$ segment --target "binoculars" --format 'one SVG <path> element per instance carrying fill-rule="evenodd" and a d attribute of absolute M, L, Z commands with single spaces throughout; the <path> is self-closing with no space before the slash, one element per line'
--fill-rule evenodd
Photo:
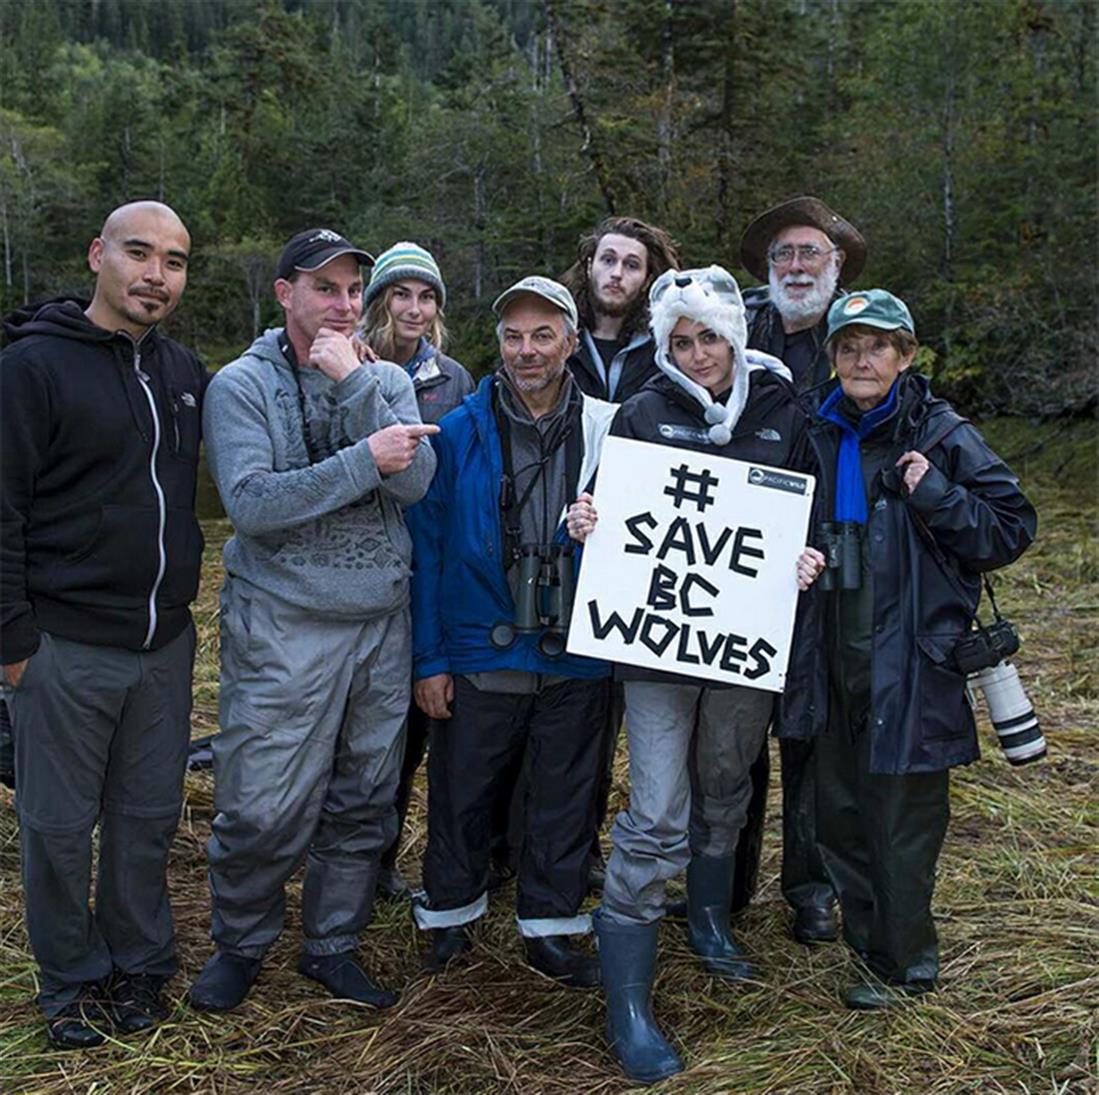
<path fill-rule="evenodd" d="M 573 560 L 574 546 L 570 543 L 522 544 L 517 553 L 519 577 L 514 624 L 507 622 L 496 623 L 490 634 L 490 640 L 496 649 L 506 649 L 514 643 L 518 635 L 542 632 L 537 644 L 540 653 L 547 658 L 557 658 L 564 654 L 575 589 Z"/>
<path fill-rule="evenodd" d="M 821 590 L 858 590 L 861 586 L 861 527 L 857 522 L 823 522 L 820 527 L 822 542 L 821 546 L 826 562 L 825 568 L 817 580 Z"/>

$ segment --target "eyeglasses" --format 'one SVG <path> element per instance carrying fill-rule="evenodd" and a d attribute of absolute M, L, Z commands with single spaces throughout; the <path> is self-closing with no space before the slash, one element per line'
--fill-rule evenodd
<path fill-rule="evenodd" d="M 795 255 L 806 265 L 816 265 L 825 257 L 839 249 L 833 247 L 825 251 L 814 244 L 796 245 L 783 245 L 773 249 L 768 254 L 769 261 L 776 267 L 788 266 L 793 262 Z"/>

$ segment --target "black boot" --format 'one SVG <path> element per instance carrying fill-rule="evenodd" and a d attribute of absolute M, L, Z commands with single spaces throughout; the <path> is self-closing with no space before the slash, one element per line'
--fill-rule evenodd
<path fill-rule="evenodd" d="M 806 946 L 838 940 L 839 929 L 835 906 L 804 906 L 796 909 L 792 930 L 793 938 Z"/>
<path fill-rule="evenodd" d="M 422 965 L 426 971 L 439 973 L 453 960 L 472 949 L 472 941 L 469 934 L 468 925 L 462 925 L 432 930 L 431 947 L 423 954 Z"/>
<path fill-rule="evenodd" d="M 330 955 L 318 955 L 302 954 L 297 971 L 304 976 L 318 982 L 328 989 L 334 998 L 365 1004 L 382 1009 L 391 1007 L 397 1003 L 399 997 L 397 992 L 380 988 L 364 969 L 353 950 Z"/>
<path fill-rule="evenodd" d="M 694 855 L 691 859 L 687 871 L 688 913 L 688 935 L 691 948 L 701 958 L 704 968 L 726 980 L 739 981 L 751 979 L 753 971 L 743 952 L 731 938 L 729 926 L 732 883 L 736 860 L 732 857 L 719 858 Z"/>
<path fill-rule="evenodd" d="M 111 1028 L 110 1018 L 103 1006 L 101 986 L 97 981 L 84 985 L 80 995 L 76 1000 L 66 1005 L 53 1016 L 47 1018 L 47 1036 L 51 1046 L 58 1049 L 86 1049 L 102 1044 Z"/>
<path fill-rule="evenodd" d="M 206 963 L 190 990 L 189 997 L 191 1006 L 197 1010 L 208 1011 L 227 1011 L 236 1008 L 244 999 L 258 976 L 262 959 L 235 955 L 218 949 Z"/>
<path fill-rule="evenodd" d="M 913 997 L 935 991 L 935 981 L 916 981 L 899 984 L 889 983 L 873 978 L 868 978 L 863 981 L 848 988 L 843 996 L 845 1007 L 856 1010 L 880 1010 L 894 1007 Z"/>
<path fill-rule="evenodd" d="M 119 1032 L 125 1034 L 135 1034 L 147 1032 L 170 1015 L 161 995 L 166 978 L 148 974 L 131 974 L 117 970 L 110 981 L 108 1005 L 114 1025 Z"/>
<path fill-rule="evenodd" d="M 568 987 L 577 988 L 590 988 L 600 985 L 600 971 L 598 958 L 584 952 L 568 935 L 560 935 L 535 938 L 524 938 L 528 964 L 542 973 Z"/>
<path fill-rule="evenodd" d="M 608 920 L 599 908 L 593 915 L 607 1009 L 607 1039 L 626 1076 L 640 1083 L 652 1083 L 683 1070 L 682 1062 L 657 1025 L 651 1011 L 651 997 L 656 965 L 658 923 L 641 925 L 621 924 Z"/>

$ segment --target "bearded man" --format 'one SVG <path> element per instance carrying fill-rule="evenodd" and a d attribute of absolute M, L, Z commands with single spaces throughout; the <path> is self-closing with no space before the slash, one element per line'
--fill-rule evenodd
<path fill-rule="evenodd" d="M 791 371 L 797 391 L 804 392 L 828 380 L 831 367 L 824 349 L 827 312 L 833 300 L 845 294 L 840 285 L 853 281 L 862 270 L 866 256 L 866 243 L 856 228 L 817 198 L 801 195 L 765 211 L 748 225 L 741 242 L 741 264 L 767 285 L 744 293 L 748 322 L 748 346 L 778 356 Z"/>
<path fill-rule="evenodd" d="M 816 391 L 830 378 L 831 366 L 825 347 L 828 309 L 835 298 L 846 295 L 841 283 L 855 280 L 865 264 L 866 243 L 857 229 L 817 197 L 799 196 L 767 210 L 749 224 L 741 241 L 742 266 L 768 285 L 744 293 L 748 327 L 748 346 L 780 357 L 791 371 L 796 389 L 813 405 Z M 838 936 L 834 891 L 815 839 L 816 764 L 813 741 L 780 740 L 783 795 L 783 855 L 781 881 L 783 895 L 793 911 L 792 935 L 807 946 L 832 941 Z M 753 799 L 749 807 L 748 833 L 739 845 L 733 911 L 745 905 L 755 889 L 770 762 L 766 746 L 753 767 Z"/>
<path fill-rule="evenodd" d="M 606 218 L 579 240 L 576 261 L 561 278 L 575 300 L 580 325 L 575 349 L 569 357 L 568 366 L 582 392 L 600 399 L 620 404 L 639 391 L 657 371 L 648 320 L 648 290 L 655 279 L 667 270 L 680 268 L 677 244 L 665 230 L 632 217 L 616 216 Z"/>

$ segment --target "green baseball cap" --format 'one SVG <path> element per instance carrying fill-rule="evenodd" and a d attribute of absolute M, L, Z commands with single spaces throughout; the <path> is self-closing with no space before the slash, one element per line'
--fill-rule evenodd
<path fill-rule="evenodd" d="M 915 335 L 914 323 L 909 310 L 905 303 L 887 290 L 876 288 L 849 294 L 836 300 L 829 309 L 827 320 L 828 326 L 826 341 L 830 341 L 838 332 L 847 327 L 861 325 L 886 330 L 904 329 Z"/>

